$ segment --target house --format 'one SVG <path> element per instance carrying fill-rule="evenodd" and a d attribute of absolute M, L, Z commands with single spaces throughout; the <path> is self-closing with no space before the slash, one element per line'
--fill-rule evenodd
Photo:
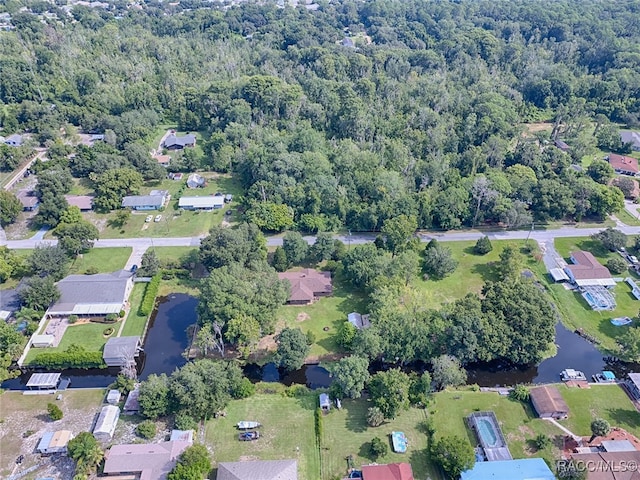
<path fill-rule="evenodd" d="M 125 401 L 123 408 L 123 414 L 127 415 L 131 415 L 138 414 L 140 408 L 138 399 L 139 395 L 139 386 L 130 391 Z"/>
<path fill-rule="evenodd" d="M 319 396 L 319 403 L 320 407 L 323 412 L 329 412 L 331 407 L 331 402 L 328 394 L 322 392 Z"/>
<path fill-rule="evenodd" d="M 102 409 L 99 415 L 92 433 L 96 440 L 103 442 L 111 441 L 120 415 L 120 410 L 117 406 L 111 405 L 105 405 Z"/>
<path fill-rule="evenodd" d="M 39 200 L 35 195 L 35 191 L 20 191 L 17 196 L 17 200 L 18 199 L 22 205 L 24 211 L 34 211 L 38 208 L 39 204 Z"/>
<path fill-rule="evenodd" d="M 191 173 L 193 174 L 190 174 L 187 180 L 187 184 L 188 188 L 199 188 L 204 187 L 206 183 L 205 178 L 195 173 Z"/>
<path fill-rule="evenodd" d="M 558 464 L 558 473 L 561 474 L 563 465 L 576 467 L 586 469 L 586 480 L 632 480 L 638 478 L 637 465 L 640 464 L 640 451 L 616 452 L 603 452 L 599 451 L 588 453 L 574 453 L 568 461 L 564 462 L 560 461 Z M 559 474 L 558 478 L 562 478 Z"/>
<path fill-rule="evenodd" d="M 165 480 L 168 474 L 175 466 L 178 458 L 183 451 L 191 445 L 189 442 L 173 441 L 151 444 L 130 444 L 114 445 L 106 452 L 103 473 L 107 476 L 118 476 L 122 478 L 127 478 L 143 480 Z"/>
<path fill-rule="evenodd" d="M 555 480 L 556 478 L 554 474 L 546 463 L 542 458 L 528 458 L 524 459 L 497 461 L 476 462 L 472 469 L 462 472 L 461 476 L 461 480 L 475 480 L 498 479 L 521 480 Z"/>
<path fill-rule="evenodd" d="M 19 147 L 23 145 L 23 138 L 21 135 L 17 134 L 12 134 L 4 139 L 4 143 L 9 146 L 15 147 Z"/>
<path fill-rule="evenodd" d="M 357 312 L 349 313 L 347 318 L 349 322 L 353 325 L 358 329 L 364 329 L 368 328 L 372 325 L 369 320 L 369 315 L 363 315 Z"/>
<path fill-rule="evenodd" d="M 563 419 L 568 417 L 569 412 L 569 408 L 560 393 L 557 387 L 553 386 L 542 386 L 530 389 L 530 398 L 535 410 L 538 414 L 540 418 L 546 418 Z"/>
<path fill-rule="evenodd" d="M 564 269 L 570 280 L 579 287 L 594 286 L 611 287 L 615 286 L 615 282 L 612 277 L 608 269 L 599 263 L 597 259 L 589 251 L 574 251 L 569 255 L 573 265 L 567 265 Z"/>
<path fill-rule="evenodd" d="M 570 146 L 563 141 L 561 140 L 555 140 L 554 142 L 554 146 L 564 152 L 568 152 L 570 150 Z"/>
<path fill-rule="evenodd" d="M 57 287 L 60 292 L 60 299 L 46 311 L 47 318 L 66 317 L 70 315 L 86 316 L 105 316 L 111 313 L 118 314 L 124 308 L 133 287 L 133 278 L 131 272 L 122 270 L 111 273 L 90 275 L 69 275 L 57 283 Z"/>
<path fill-rule="evenodd" d="M 142 195 L 126 196 L 123 198 L 121 206 L 124 208 L 130 208 L 133 210 L 155 210 L 164 206 L 169 199 L 169 194 L 167 190 L 153 190 L 147 195 Z"/>
<path fill-rule="evenodd" d="M 54 432 L 48 432 L 44 433 L 36 448 L 36 452 L 43 454 L 67 454 L 67 445 L 70 440 L 74 438 L 72 432 L 68 430 L 61 430 Z"/>
<path fill-rule="evenodd" d="M 103 354 L 103 359 L 106 365 L 110 367 L 121 367 L 129 363 L 130 359 L 137 358 L 141 349 L 142 351 L 141 340 L 139 336 L 127 336 L 123 337 L 113 337 L 108 340 L 104 347 Z"/>
<path fill-rule="evenodd" d="M 218 464 L 216 480 L 297 480 L 297 461 L 292 459 L 284 460 L 257 461 L 231 462 L 222 462 Z"/>
<path fill-rule="evenodd" d="M 170 436 L 170 441 L 180 441 L 184 442 L 193 443 L 194 430 L 179 430 L 173 429 Z"/>
<path fill-rule="evenodd" d="M 196 136 L 192 134 L 188 134 L 181 136 L 176 136 L 174 132 L 166 137 L 163 143 L 164 148 L 171 150 L 181 150 L 187 147 L 194 147 L 196 143 Z"/>
<path fill-rule="evenodd" d="M 633 176 L 638 176 L 639 170 L 638 164 L 638 160 L 634 158 L 615 154 L 610 154 L 605 158 L 610 164 L 616 173 L 624 175 Z"/>
<path fill-rule="evenodd" d="M 629 373 L 628 378 L 625 382 L 626 389 L 627 389 L 633 398 L 640 401 L 640 373 Z"/>
<path fill-rule="evenodd" d="M 55 339 L 55 335 L 50 335 L 44 334 L 46 335 L 33 335 L 31 339 L 31 343 L 32 347 L 39 348 L 44 348 L 48 347 L 53 346 Z"/>
<path fill-rule="evenodd" d="M 74 206 L 78 207 L 82 211 L 91 211 L 93 208 L 93 204 L 94 196 L 86 195 L 63 195 L 69 205 L 70 206 Z"/>
<path fill-rule="evenodd" d="M 310 304 L 319 297 L 332 295 L 332 281 L 330 272 L 322 272 L 311 269 L 304 269 L 300 271 L 291 271 L 278 273 L 280 280 L 287 280 L 291 285 L 290 296 L 286 303 L 294 305 L 301 305 Z"/>
<path fill-rule="evenodd" d="M 404 463 L 398 463 L 375 465 L 363 465 L 361 469 L 363 480 L 414 480 L 411 464 L 402 462 Z"/>
<path fill-rule="evenodd" d="M 224 197 L 210 195 L 212 196 L 200 196 L 180 197 L 178 204 L 179 208 L 187 210 L 200 210 L 209 211 L 223 208 L 224 204 Z"/>
<path fill-rule="evenodd" d="M 630 144 L 632 149 L 637 151 L 640 150 L 640 132 L 634 131 L 620 131 L 620 137 L 623 144 Z"/>
<path fill-rule="evenodd" d="M 171 157 L 168 155 L 157 154 L 152 157 L 157 161 L 157 163 L 165 167 L 169 165 L 171 161 Z"/>

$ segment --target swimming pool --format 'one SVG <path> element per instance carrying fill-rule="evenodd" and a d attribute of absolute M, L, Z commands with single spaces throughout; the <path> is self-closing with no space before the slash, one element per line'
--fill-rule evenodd
<path fill-rule="evenodd" d="M 391 434 L 393 449 L 396 453 L 405 453 L 407 449 L 407 439 L 404 432 L 393 431 Z"/>
<path fill-rule="evenodd" d="M 471 413 L 467 418 L 469 425 L 474 431 L 478 439 L 481 448 L 487 461 L 504 460 L 510 460 L 512 457 L 507 446 L 496 417 L 494 413 L 489 411 Z"/>
<path fill-rule="evenodd" d="M 497 434 L 494 429 L 492 423 L 489 419 L 485 418 L 479 418 L 476 423 L 478 434 L 481 438 L 483 442 L 486 446 L 493 447 L 497 447 L 502 445 L 499 439 Z"/>

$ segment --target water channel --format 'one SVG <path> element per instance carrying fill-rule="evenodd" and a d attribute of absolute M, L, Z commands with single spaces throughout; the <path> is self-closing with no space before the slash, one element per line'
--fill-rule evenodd
<path fill-rule="evenodd" d="M 607 362 L 593 344 L 558 323 L 556 327 L 557 354 L 545 360 L 538 365 L 513 367 L 500 362 L 494 362 L 468 366 L 468 383 L 487 387 L 515 385 L 521 383 L 546 383 L 559 381 L 559 374 L 563 369 L 572 368 L 583 371 L 589 377 L 603 370 L 612 370 L 620 379 L 629 371 L 640 371 L 640 365 L 617 362 Z M 196 322 L 197 298 L 184 294 L 173 294 L 161 299 L 152 316 L 139 364 L 140 379 L 144 380 L 151 374 L 171 373 L 187 362 L 182 355 L 188 345 L 187 328 Z M 325 388 L 332 382 L 326 369 L 318 365 L 306 365 L 295 371 L 284 375 L 273 363 L 262 366 L 250 364 L 245 367 L 245 374 L 253 381 L 278 382 L 288 385 L 295 383 L 304 384 L 311 388 Z M 70 388 L 105 387 L 112 383 L 118 373 L 118 369 L 68 370 L 62 372 L 63 376 L 72 378 Z M 27 372 L 19 377 L 2 383 L 1 387 L 5 389 L 23 389 L 32 372 Z M 404 365 L 403 370 L 424 371 L 427 365 L 423 364 Z M 372 371 L 389 368 L 389 365 L 373 364 Z"/>

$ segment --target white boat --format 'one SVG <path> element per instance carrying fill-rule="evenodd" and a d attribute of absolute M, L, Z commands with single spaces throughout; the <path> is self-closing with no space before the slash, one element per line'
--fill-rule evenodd
<path fill-rule="evenodd" d="M 238 422 L 237 427 L 238 429 L 243 430 L 252 429 L 260 427 L 262 425 L 258 422 L 254 421 L 242 421 Z"/>
<path fill-rule="evenodd" d="M 586 376 L 583 372 L 572 369 L 566 369 L 561 372 L 561 377 L 562 381 L 566 381 L 564 382 L 575 380 L 582 381 L 586 380 Z"/>

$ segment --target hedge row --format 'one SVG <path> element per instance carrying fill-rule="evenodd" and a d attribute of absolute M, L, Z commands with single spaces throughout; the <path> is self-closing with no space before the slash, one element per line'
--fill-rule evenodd
<path fill-rule="evenodd" d="M 73 351 L 57 352 L 46 352 L 38 354 L 30 365 L 46 368 L 54 369 L 77 368 L 81 369 L 100 368 L 107 368 L 103 360 L 102 352 L 88 351 L 82 349 L 78 349 Z"/>
<path fill-rule="evenodd" d="M 315 430 L 317 442 L 320 447 L 322 443 L 323 431 L 323 414 L 321 408 L 316 408 L 314 417 L 315 423 Z"/>
<path fill-rule="evenodd" d="M 156 297 L 157 297 L 161 279 L 161 274 L 156 274 L 147 285 L 145 291 L 141 304 L 139 308 L 139 315 L 144 316 L 148 316 L 152 311 L 154 307 Z"/>

